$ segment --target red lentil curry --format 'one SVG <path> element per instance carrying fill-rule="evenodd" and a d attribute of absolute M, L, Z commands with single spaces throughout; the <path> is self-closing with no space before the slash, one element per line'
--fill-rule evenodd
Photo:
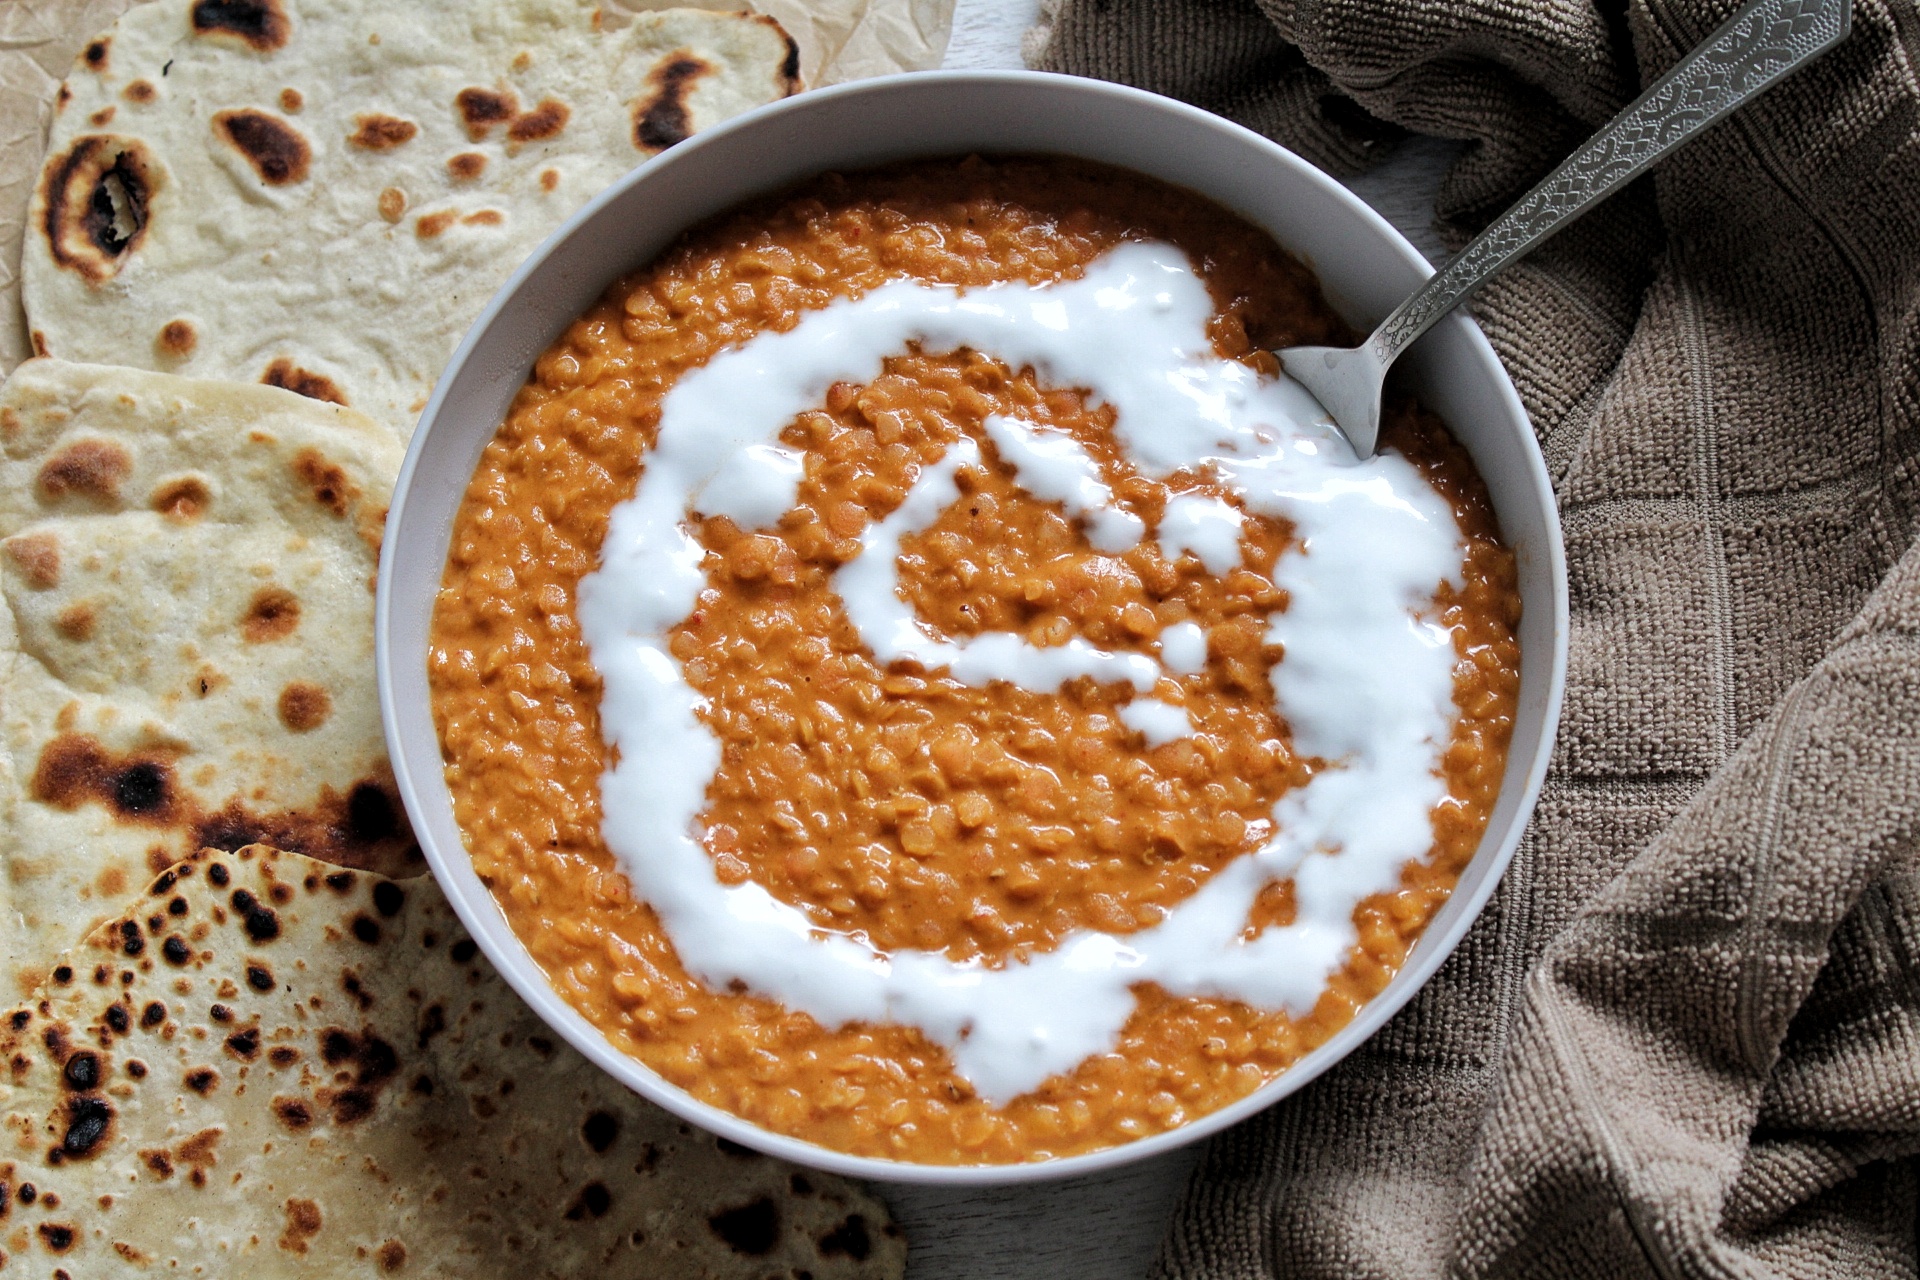
<path fill-rule="evenodd" d="M 1384 446 L 1406 454 L 1452 504 L 1467 546 L 1463 591 L 1441 586 L 1436 618 L 1454 633 L 1457 712 L 1430 856 L 1405 866 L 1400 887 L 1357 908 L 1358 945 L 1306 1017 L 1137 988 L 1138 1007 L 1115 1046 L 1001 1108 L 990 1107 L 916 1028 L 821 1024 L 750 992 L 707 990 L 684 970 L 653 911 L 633 897 L 600 833 L 599 778 L 611 761 L 598 726 L 601 684 L 574 616 L 577 583 L 595 568 L 611 508 L 633 494 L 667 392 L 681 374 L 763 330 L 790 328 L 802 313 L 900 278 L 962 286 L 1069 279 L 1124 239 L 1161 239 L 1186 251 L 1216 302 L 1210 336 L 1219 354 L 1273 373 L 1272 347 L 1352 340 L 1306 270 L 1259 230 L 1196 195 L 1111 168 L 1050 158 L 966 159 L 824 177 L 696 228 L 642 271 L 616 284 L 542 357 L 480 464 L 460 510 L 433 627 L 429 674 L 449 785 L 476 868 L 559 993 L 618 1046 L 694 1096 L 772 1130 L 856 1154 L 930 1163 L 1015 1163 L 1090 1151 L 1172 1128 L 1244 1096 L 1339 1030 L 1391 978 L 1479 844 L 1503 771 L 1518 687 L 1516 574 L 1476 471 L 1436 417 L 1405 401 L 1388 409 Z M 1044 697 L 1000 683 L 978 689 L 908 664 L 876 667 L 830 589 L 833 570 L 859 553 L 861 531 L 897 506 L 920 469 L 997 412 L 1070 432 L 1109 473 L 1117 497 L 1152 523 L 1171 490 L 1124 465 L 1111 434 L 1112 410 L 971 350 L 938 357 L 905 349 L 867 386 L 840 384 L 783 433 L 808 458 L 797 504 L 771 533 L 744 533 L 722 516 L 698 521 L 708 585 L 671 643 L 724 751 L 704 816 L 706 844 L 724 883 L 752 879 L 826 929 L 862 934 L 875 945 L 1013 963 L 1079 927 L 1125 932 L 1147 926 L 1270 833 L 1274 800 L 1309 776 L 1275 711 L 1264 619 L 1285 597 L 1269 576 L 1291 533 L 1284 522 L 1248 516 L 1242 567 L 1214 578 L 1190 556 L 1170 562 L 1151 538 L 1118 557 L 1097 555 L 1074 524 L 994 465 L 931 527 L 903 541 L 900 586 L 920 617 L 951 636 L 1012 629 L 1043 645 L 1079 636 L 1101 647 L 1138 649 L 1165 625 L 1192 620 L 1210 632 L 1207 665 L 1178 689 L 1197 732 L 1149 750 L 1116 716 L 1117 691 L 1082 680 Z M 1262 893 L 1250 932 L 1291 919 L 1291 883 Z"/>

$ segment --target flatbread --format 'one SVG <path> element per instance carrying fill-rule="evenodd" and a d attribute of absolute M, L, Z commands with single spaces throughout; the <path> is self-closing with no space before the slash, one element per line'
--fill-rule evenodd
<path fill-rule="evenodd" d="M 605 20 L 593 0 L 489 0 L 467 5 L 392 4 L 390 0 L 159 0 L 133 9 L 86 48 L 64 86 L 30 213 L 21 274 L 31 339 L 42 355 L 275 385 L 360 409 L 407 437 L 442 366 L 488 296 L 563 219 L 625 171 L 699 129 L 795 91 L 798 51 L 772 18 L 677 8 Z"/>
<path fill-rule="evenodd" d="M 852 1184 L 729 1147 L 638 1099 L 553 1037 L 481 958 L 429 877 L 403 885 L 260 847 L 194 856 L 65 959 L 38 1000 L 0 1024 L 0 1050 L 12 1065 L 0 1093 L 6 1123 L 0 1169 L 12 1210 L 0 1223 L 5 1249 L 33 1275 L 58 1267 L 73 1276 L 446 1277 L 450 1280 L 541 1280 L 580 1277 L 900 1277 L 906 1250 L 878 1200 Z"/>
<path fill-rule="evenodd" d="M 57 86 L 86 42 L 130 6 L 127 0 L 0 0 L 0 374 L 28 356 L 17 274 L 28 195 L 38 171 Z M 699 0 L 693 7 L 729 10 L 749 7 L 778 19 L 801 47 L 801 79 L 811 86 L 939 66 L 946 46 L 953 0 L 767 0 L 745 7 L 736 0 Z M 674 7 L 659 0 L 607 0 L 606 24 L 618 26 L 628 12 Z"/>
<path fill-rule="evenodd" d="M 0 911 L 0 990 L 13 1000 L 44 976 L 46 959 L 74 944 L 162 868 L 206 844 L 232 848 L 266 838 L 332 860 L 401 873 L 424 871 L 387 767 L 374 678 L 373 587 L 384 517 L 401 451 L 392 434 L 362 415 L 280 390 L 41 360 L 22 365 L 0 391 L 0 760 L 0 856 L 8 908 Z"/>

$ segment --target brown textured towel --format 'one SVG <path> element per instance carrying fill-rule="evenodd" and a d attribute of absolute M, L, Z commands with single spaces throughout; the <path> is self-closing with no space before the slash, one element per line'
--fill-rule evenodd
<path fill-rule="evenodd" d="M 1159 1265 L 1168 1276 L 1914 1276 L 1920 1136 L 1920 548 L 1913 548 L 1920 480 L 1920 16 L 1911 0 L 1857 0 L 1850 41 L 1690 147 L 1484 292 L 1475 308 L 1531 411 L 1562 501 L 1574 604 L 1569 699 L 1553 768 L 1528 839 L 1478 926 L 1423 994 L 1336 1072 L 1213 1145 L 1172 1228 Z M 1727 0 L 1061 0 L 1040 49 L 1046 67 L 1127 81 L 1195 102 L 1255 127 L 1329 168 L 1352 172 L 1410 131 L 1471 140 L 1440 193 L 1440 228 L 1457 244 L 1734 11 Z"/>

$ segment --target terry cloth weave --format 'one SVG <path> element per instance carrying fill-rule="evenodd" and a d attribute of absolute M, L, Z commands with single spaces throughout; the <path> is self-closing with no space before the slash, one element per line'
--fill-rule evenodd
<path fill-rule="evenodd" d="M 1446 967 L 1394 1021 L 1328 1076 L 1211 1147 L 1162 1246 L 1161 1274 L 1200 1277 L 1862 1277 L 1915 1275 L 1920 1101 L 1920 549 L 1913 548 L 1920 483 L 1920 14 L 1912 0 L 1857 0 L 1849 41 L 1699 139 L 1488 288 L 1474 307 L 1529 409 L 1560 497 L 1574 605 L 1566 713 L 1539 811 L 1497 897 Z M 1040 66 L 1152 88 L 1232 117 L 1340 173 L 1368 164 L 1408 131 L 1468 141 L 1439 194 L 1439 228 L 1456 246 L 1735 11 L 1724 0 L 1058 0 L 1032 46 Z"/>

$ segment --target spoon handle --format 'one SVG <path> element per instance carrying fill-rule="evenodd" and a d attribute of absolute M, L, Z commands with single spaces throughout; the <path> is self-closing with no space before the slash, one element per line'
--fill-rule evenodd
<path fill-rule="evenodd" d="M 1753 0 L 1503 214 L 1383 321 L 1365 343 L 1384 369 L 1410 344 L 1499 271 L 1658 160 L 1844 38 L 1850 26 L 1850 0 Z"/>

